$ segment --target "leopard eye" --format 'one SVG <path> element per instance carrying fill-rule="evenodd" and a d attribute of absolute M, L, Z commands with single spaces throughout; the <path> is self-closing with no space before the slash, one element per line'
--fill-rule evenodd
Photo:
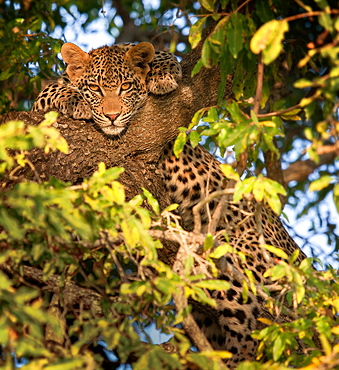
<path fill-rule="evenodd" d="M 126 83 L 122 83 L 120 87 L 121 91 L 127 91 L 132 85 L 132 83 L 130 82 L 124 82 Z"/>
<path fill-rule="evenodd" d="M 95 84 L 89 84 L 88 86 L 90 90 L 91 90 L 95 92 L 101 92 L 100 86 Z"/>

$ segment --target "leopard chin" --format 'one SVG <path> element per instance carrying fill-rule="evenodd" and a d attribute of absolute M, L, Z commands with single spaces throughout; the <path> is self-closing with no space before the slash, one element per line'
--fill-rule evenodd
<path fill-rule="evenodd" d="M 113 125 L 109 125 L 111 126 L 101 127 L 101 130 L 107 135 L 111 136 L 115 136 L 120 135 L 124 130 L 125 132 L 126 126 L 121 127 Z"/>

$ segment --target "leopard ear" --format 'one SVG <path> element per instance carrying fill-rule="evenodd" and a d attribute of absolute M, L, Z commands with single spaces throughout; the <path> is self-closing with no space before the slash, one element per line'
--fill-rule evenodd
<path fill-rule="evenodd" d="M 154 60 L 155 53 L 153 45 L 147 42 L 142 42 L 132 47 L 132 48 L 127 51 L 125 55 L 125 59 L 129 62 L 133 70 L 138 74 L 144 79 L 146 79 L 146 75 L 150 70 L 149 62 L 150 63 Z"/>
<path fill-rule="evenodd" d="M 67 65 L 66 71 L 71 81 L 75 80 L 83 74 L 88 63 L 90 58 L 89 55 L 80 48 L 74 44 L 70 43 L 66 43 L 62 46 L 61 51 L 62 57 Z"/>

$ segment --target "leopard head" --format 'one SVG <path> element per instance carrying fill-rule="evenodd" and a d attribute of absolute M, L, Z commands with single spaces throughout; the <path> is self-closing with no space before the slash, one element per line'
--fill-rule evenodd
<path fill-rule="evenodd" d="M 67 64 L 66 72 L 72 84 L 90 106 L 93 113 L 93 118 L 95 122 L 104 133 L 108 135 L 119 135 L 125 130 L 131 117 L 142 105 L 148 95 L 147 80 L 147 75 L 150 71 L 150 67 L 155 55 L 154 47 L 149 43 L 143 42 L 133 46 L 128 50 L 122 48 L 117 45 L 110 46 L 104 46 L 87 53 L 72 43 L 67 43 L 63 45 L 61 52 L 63 59 Z"/>

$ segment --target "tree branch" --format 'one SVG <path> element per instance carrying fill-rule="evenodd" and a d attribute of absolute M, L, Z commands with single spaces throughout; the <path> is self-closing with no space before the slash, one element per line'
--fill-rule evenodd
<path fill-rule="evenodd" d="M 320 155 L 318 164 L 310 159 L 298 161 L 291 164 L 287 169 L 283 170 L 283 177 L 286 184 L 292 181 L 303 181 L 307 180 L 308 176 L 312 173 L 318 168 L 323 165 L 332 163 L 339 154 L 336 149 L 335 151 L 330 151 L 326 154 Z M 329 148 L 331 146 L 326 146 L 326 150 L 330 149 Z"/>
<path fill-rule="evenodd" d="M 51 275 L 46 279 L 42 271 L 36 268 L 28 266 L 22 266 L 23 274 L 18 278 L 25 283 L 26 281 L 40 289 L 55 293 L 58 295 L 62 294 L 65 306 L 78 306 L 81 302 L 84 308 L 99 316 L 103 315 L 101 305 L 100 303 L 103 297 L 98 293 L 90 289 L 84 288 L 71 281 L 65 281 L 61 282 L 60 276 L 56 275 Z M 0 264 L 0 269 L 10 276 L 19 276 L 7 263 Z M 113 297 L 105 297 L 113 302 L 116 299 Z"/>

